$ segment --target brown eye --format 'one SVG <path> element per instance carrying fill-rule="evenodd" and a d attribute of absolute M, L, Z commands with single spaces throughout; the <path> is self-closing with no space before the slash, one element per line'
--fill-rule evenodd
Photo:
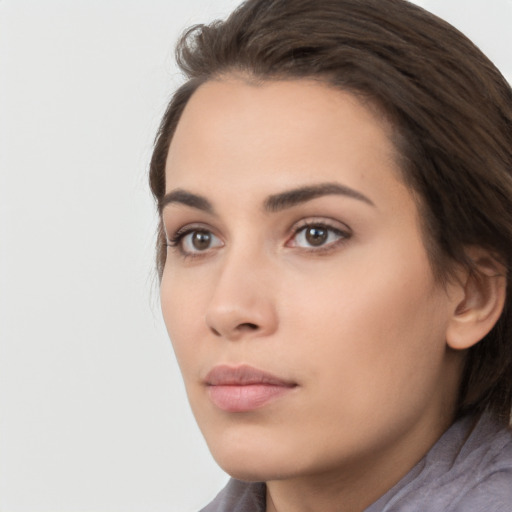
<path fill-rule="evenodd" d="M 305 231 L 305 238 L 308 243 L 312 246 L 318 246 L 322 245 L 327 241 L 328 237 L 328 230 L 322 227 L 308 227 Z"/>
<path fill-rule="evenodd" d="M 348 230 L 342 230 L 326 224 L 321 223 L 315 224 L 311 223 L 311 224 L 304 226 L 296 231 L 292 239 L 288 242 L 288 246 L 312 250 L 316 248 L 321 249 L 335 247 L 337 243 L 345 240 L 351 237 L 351 232 Z"/>
<path fill-rule="evenodd" d="M 223 246 L 222 241 L 210 231 L 205 229 L 190 229 L 181 234 L 178 234 L 170 243 L 171 246 L 179 247 L 181 252 L 186 255 L 190 255 L 209 252 L 207 251 Z"/>
<path fill-rule="evenodd" d="M 199 251 L 203 251 L 209 248 L 211 243 L 212 239 L 211 233 L 203 231 L 195 231 L 191 233 L 191 242 L 194 248 Z"/>

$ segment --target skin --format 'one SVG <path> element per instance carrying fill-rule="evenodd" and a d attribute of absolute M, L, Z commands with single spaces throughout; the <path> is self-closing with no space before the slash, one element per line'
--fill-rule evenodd
<path fill-rule="evenodd" d="M 461 284 L 442 285 L 435 280 L 424 245 L 417 206 L 410 190 L 402 183 L 388 124 L 352 95 L 312 81 L 278 81 L 255 85 L 233 76 L 202 85 L 186 106 L 169 150 L 166 171 L 166 192 L 184 190 L 209 200 L 213 212 L 176 196 L 163 209 L 163 221 L 169 241 L 183 228 L 210 233 L 210 244 L 199 250 L 193 247 L 189 234 L 169 248 L 161 285 L 162 312 L 181 368 L 192 409 L 215 459 L 224 470 L 237 478 L 267 482 L 267 512 L 286 512 L 363 510 L 395 484 L 424 455 L 451 423 L 464 354 L 447 346 L 447 333 L 465 294 Z M 217 364 L 248 364 L 297 384 L 292 391 L 250 412 L 227 412 L 212 404 L 204 378 Z M 295 188 L 327 183 L 348 187 L 357 194 L 330 193 L 274 211 L 264 209 L 269 197 Z M 329 237 L 321 246 L 312 246 L 305 237 L 304 222 L 328 229 Z"/>

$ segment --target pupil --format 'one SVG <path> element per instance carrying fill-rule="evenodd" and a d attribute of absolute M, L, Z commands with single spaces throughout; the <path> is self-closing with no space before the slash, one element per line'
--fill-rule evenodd
<path fill-rule="evenodd" d="M 322 245 L 326 241 L 328 234 L 327 230 L 325 229 L 313 227 L 314 228 L 309 228 L 306 232 L 306 238 L 309 244 L 316 246 Z"/>
<path fill-rule="evenodd" d="M 210 244 L 211 240 L 211 234 L 206 232 L 195 232 L 193 235 L 192 239 L 192 243 L 195 249 L 200 250 L 204 250 L 208 248 Z"/>

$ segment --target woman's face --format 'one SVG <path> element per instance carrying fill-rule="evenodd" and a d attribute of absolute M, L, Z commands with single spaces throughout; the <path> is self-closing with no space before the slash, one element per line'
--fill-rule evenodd
<path fill-rule="evenodd" d="M 435 281 L 425 250 L 415 200 L 400 178 L 389 126 L 352 95 L 311 81 L 300 80 L 251 84 L 234 78 L 209 82 L 199 88 L 186 107 L 170 147 L 166 170 L 166 195 L 163 220 L 169 244 L 161 286 L 162 311 L 180 365 L 193 412 L 215 458 L 226 471 L 241 479 L 272 480 L 366 467 L 365 462 L 396 461 L 420 457 L 450 423 L 460 372 L 460 358 L 446 348 L 445 333 L 460 298 L 457 288 L 444 288 Z"/>

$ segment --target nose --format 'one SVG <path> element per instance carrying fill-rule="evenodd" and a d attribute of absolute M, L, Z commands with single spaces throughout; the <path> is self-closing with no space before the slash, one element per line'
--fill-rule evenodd
<path fill-rule="evenodd" d="M 216 281 L 214 291 L 206 311 L 206 324 L 214 335 L 233 341 L 249 338 L 268 336 L 277 331 L 278 319 L 274 297 L 275 290 L 272 284 L 273 277 L 271 269 L 261 261 L 257 262 L 243 255 L 239 257 L 233 256 L 225 261 Z"/>

